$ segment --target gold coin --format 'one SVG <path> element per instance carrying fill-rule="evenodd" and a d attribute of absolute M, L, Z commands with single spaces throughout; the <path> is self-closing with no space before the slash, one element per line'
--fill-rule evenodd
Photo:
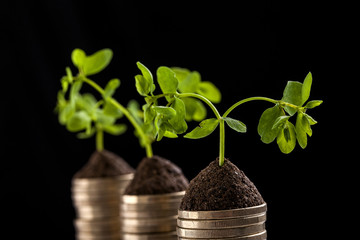
<path fill-rule="evenodd" d="M 162 233 L 158 233 L 140 234 L 136 234 L 124 233 L 120 236 L 123 237 L 120 239 L 125 240 L 177 240 L 178 238 L 175 230 L 170 232 Z"/>
<path fill-rule="evenodd" d="M 74 225 L 77 231 L 89 232 L 96 233 L 105 233 L 109 232 L 115 233 L 119 231 L 120 231 L 120 221 L 119 217 L 108 218 L 100 219 L 93 220 L 79 219 L 74 220 Z"/>
<path fill-rule="evenodd" d="M 77 240 L 117 240 L 121 239 L 121 235 L 119 231 L 119 233 L 115 233 L 111 234 L 112 233 L 104 234 L 97 234 L 85 232 L 77 232 L 76 237 Z"/>
<path fill-rule="evenodd" d="M 265 223 L 259 223 L 261 224 L 247 226 L 245 227 L 232 228 L 220 229 L 187 229 L 178 227 L 177 229 L 177 233 L 179 237 L 190 238 L 204 238 L 208 239 L 215 238 L 222 238 L 239 237 L 243 237 L 248 235 L 252 235 L 257 233 L 262 232 L 265 230 Z"/>
<path fill-rule="evenodd" d="M 74 178 L 72 181 L 72 185 L 75 187 L 83 188 L 90 187 L 99 187 L 107 185 L 119 185 L 124 184 L 130 182 L 133 178 L 134 174 L 124 174 L 126 175 L 122 175 L 115 177 L 93 178 Z"/>
<path fill-rule="evenodd" d="M 180 201 L 171 201 L 167 202 L 163 201 L 165 202 L 152 203 L 148 203 L 144 204 L 143 203 L 133 204 L 126 204 L 122 203 L 120 207 L 122 211 L 149 211 L 147 210 L 158 211 L 168 209 L 178 209 L 180 205 Z"/>
<path fill-rule="evenodd" d="M 72 194 L 72 198 L 74 202 L 89 201 L 104 201 L 102 202 L 114 201 L 119 202 L 120 200 L 120 195 L 116 193 L 98 194 L 79 193 L 74 193 L 76 194 Z"/>
<path fill-rule="evenodd" d="M 235 218 L 243 216 L 252 215 L 266 212 L 267 208 L 267 206 L 265 202 L 264 204 L 257 206 L 246 208 L 233 209 L 229 210 L 211 211 L 185 211 L 179 210 L 178 213 L 179 218 L 184 219 L 218 219 L 231 218 Z"/>
<path fill-rule="evenodd" d="M 169 209 L 152 211 L 152 209 L 150 209 L 146 211 L 121 211 L 120 215 L 121 215 L 122 218 L 159 218 L 164 217 L 177 216 L 177 209 Z"/>
<path fill-rule="evenodd" d="M 266 229 L 265 231 L 258 233 L 241 237 L 222 238 L 210 238 L 208 239 L 215 240 L 266 240 L 267 238 L 267 234 Z M 178 237 L 178 240 L 188 240 L 201 239 L 199 238 L 190 238 Z"/>
<path fill-rule="evenodd" d="M 195 229 L 215 229 L 230 228 L 241 227 L 250 225 L 255 224 L 266 221 L 266 213 L 256 215 L 252 215 L 244 217 L 214 220 L 198 220 L 190 219 L 192 220 L 178 219 L 177 222 L 177 226 L 182 228 Z"/>
<path fill-rule="evenodd" d="M 99 218 L 114 217 L 119 216 L 120 212 L 119 208 L 115 206 L 113 207 L 105 206 L 83 206 L 85 207 L 80 207 L 76 208 L 76 211 L 78 218 L 85 219 L 94 219 Z"/>
<path fill-rule="evenodd" d="M 173 201 L 177 202 L 182 200 L 185 193 L 185 191 L 181 191 L 181 192 L 170 193 L 166 194 L 162 194 L 144 195 L 123 195 L 121 199 L 122 202 L 126 204 L 148 203 L 166 202 Z"/>
<path fill-rule="evenodd" d="M 122 219 L 121 223 L 120 223 L 122 231 L 128 233 L 147 233 L 152 232 L 150 233 L 161 232 L 167 232 L 176 230 L 176 216 L 172 216 L 172 217 L 161 218 L 143 219 L 130 219 L 128 218 Z"/>

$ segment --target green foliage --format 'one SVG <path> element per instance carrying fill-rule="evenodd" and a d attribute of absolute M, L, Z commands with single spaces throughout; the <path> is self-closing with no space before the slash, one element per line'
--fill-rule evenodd
<path fill-rule="evenodd" d="M 246 125 L 240 121 L 229 117 L 225 117 L 223 118 L 225 122 L 226 122 L 229 127 L 236 131 L 241 133 L 245 133 L 247 130 Z"/>
<path fill-rule="evenodd" d="M 199 72 L 190 72 L 189 70 L 181 68 L 170 68 L 163 66 L 159 67 L 156 72 L 156 80 L 162 93 L 158 95 L 154 95 L 155 85 L 151 72 L 141 63 L 137 61 L 137 65 L 142 75 L 135 75 L 135 85 L 137 90 L 140 95 L 145 97 L 146 104 L 142 108 L 144 112 L 144 121 L 148 127 L 152 129 L 153 137 L 159 141 L 164 137 L 175 138 L 179 134 L 186 132 L 188 127 L 186 121 L 194 120 L 201 121 L 206 117 L 206 109 L 202 102 L 196 99 L 186 98 L 181 98 L 181 92 L 188 93 L 204 92 L 204 94 L 213 95 L 212 99 L 220 102 L 221 94 L 213 84 L 208 82 L 202 82 Z M 158 101 L 163 96 L 167 102 L 167 106 L 160 106 Z"/>
<path fill-rule="evenodd" d="M 199 125 L 199 126 L 195 128 L 195 129 L 188 133 L 184 136 L 185 138 L 196 139 L 202 138 L 207 136 L 209 135 L 215 130 L 219 123 L 219 120 L 215 118 L 211 118 L 209 119 L 203 120 Z"/>
<path fill-rule="evenodd" d="M 98 51 L 95 53 L 89 56 L 87 56 L 83 50 L 79 49 L 75 49 L 72 53 L 71 57 L 72 59 L 73 64 L 78 68 L 80 73 L 81 73 L 85 76 L 89 76 L 97 73 L 101 71 L 108 66 L 112 58 L 113 54 L 111 49 L 105 49 Z"/>
<path fill-rule="evenodd" d="M 270 143 L 277 139 L 277 143 L 281 151 L 286 154 L 291 152 L 295 147 L 297 142 L 304 149 L 307 145 L 307 136 L 312 136 L 312 131 L 311 126 L 317 123 L 311 116 L 305 113 L 307 109 L 311 109 L 318 106 L 323 102 L 320 100 L 309 101 L 303 108 L 303 106 L 310 96 L 312 81 L 312 75 L 310 72 L 305 78 L 303 83 L 293 81 L 289 81 L 286 86 L 282 98 L 277 105 L 264 111 L 260 118 L 258 126 L 258 132 L 261 137 L 261 140 L 265 143 Z M 297 114 L 296 122 L 295 126 L 289 121 L 290 117 Z M 290 114 L 286 116 L 285 112 Z"/>

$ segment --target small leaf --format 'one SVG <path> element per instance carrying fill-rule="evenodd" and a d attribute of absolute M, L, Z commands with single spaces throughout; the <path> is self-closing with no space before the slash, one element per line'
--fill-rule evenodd
<path fill-rule="evenodd" d="M 199 73 L 195 71 L 193 72 L 189 72 L 186 76 L 181 82 L 179 79 L 179 85 L 178 87 L 181 92 L 186 93 L 194 93 L 198 90 L 200 82 L 201 82 L 201 77 Z M 178 77 L 177 73 L 176 76 L 177 77 Z"/>
<path fill-rule="evenodd" d="M 180 99 L 176 97 L 175 96 L 174 101 L 171 105 L 172 108 L 176 111 L 176 115 L 173 118 L 169 119 L 169 123 L 172 125 L 174 130 L 179 134 L 186 132 L 187 128 L 187 124 L 185 120 L 186 113 L 185 106 L 184 102 Z"/>
<path fill-rule="evenodd" d="M 193 130 L 185 135 L 184 137 L 187 138 L 193 139 L 197 139 L 205 137 L 209 135 L 215 130 L 219 123 L 218 119 L 214 118 L 210 118 L 210 119 L 203 120 L 199 125 L 198 127 L 197 127 Z"/>
<path fill-rule="evenodd" d="M 185 105 L 186 111 L 186 115 L 185 117 L 187 121 L 195 120 L 196 121 L 201 121 L 206 117 L 207 113 L 207 111 L 205 107 L 201 101 L 196 99 L 190 98 L 185 98 L 183 99 L 182 99 Z"/>
<path fill-rule="evenodd" d="M 303 102 L 302 101 L 302 83 L 294 81 L 288 81 L 284 91 L 282 101 L 298 106 L 302 106 Z M 287 106 L 285 108 L 286 112 L 290 114 L 291 116 L 295 114 L 297 110 L 291 107 Z"/>
<path fill-rule="evenodd" d="M 177 134 L 174 133 L 166 130 L 163 136 L 169 138 L 177 138 L 178 137 Z"/>
<path fill-rule="evenodd" d="M 123 113 L 109 101 L 105 101 L 105 103 L 103 109 L 104 114 L 111 116 L 115 118 L 121 118 L 123 115 Z"/>
<path fill-rule="evenodd" d="M 286 121 L 291 117 L 289 116 L 281 116 L 277 118 L 274 123 L 272 127 L 272 129 L 274 129 L 281 128 Z"/>
<path fill-rule="evenodd" d="M 296 144 L 296 137 L 295 128 L 293 124 L 291 122 L 287 121 L 279 132 L 278 136 L 277 137 L 277 143 L 281 151 L 282 152 L 286 154 L 290 153 L 295 148 Z"/>
<path fill-rule="evenodd" d="M 166 67 L 159 67 L 157 70 L 157 80 L 159 85 L 161 89 L 164 94 L 169 93 L 176 93 L 178 85 L 178 81 L 175 75 L 175 74 L 170 68 Z"/>
<path fill-rule="evenodd" d="M 138 92 L 141 96 L 147 96 L 151 89 L 151 86 L 145 78 L 144 76 L 140 75 L 136 75 L 135 78 L 135 85 Z"/>
<path fill-rule="evenodd" d="M 273 126 L 278 117 L 283 116 L 284 114 L 280 107 L 276 104 L 274 107 L 266 109 L 261 116 L 259 121 L 258 128 L 258 132 L 261 137 L 261 141 L 265 143 L 270 143 L 274 141 L 278 134 L 279 129 L 273 129 Z"/>
<path fill-rule="evenodd" d="M 59 109 L 59 117 L 58 117 L 60 124 L 65 125 L 75 112 L 75 105 L 68 102 L 70 103 L 68 103 L 60 108 Z"/>
<path fill-rule="evenodd" d="M 144 106 L 143 104 L 144 118 L 144 123 L 147 124 L 151 124 L 154 119 L 156 115 L 156 113 L 151 104 L 145 104 Z"/>
<path fill-rule="evenodd" d="M 317 124 L 317 121 L 309 115 L 305 113 L 302 114 L 308 119 L 306 120 L 308 120 L 310 125 L 314 125 Z"/>
<path fill-rule="evenodd" d="M 305 78 L 305 79 L 302 86 L 302 101 L 301 105 L 303 105 L 308 99 L 310 95 L 311 88 L 312 82 L 312 75 L 310 71 Z"/>
<path fill-rule="evenodd" d="M 232 118 L 226 117 L 224 119 L 228 126 L 236 131 L 241 133 L 245 133 L 247 130 L 246 125 L 240 121 Z"/>
<path fill-rule="evenodd" d="M 299 144 L 303 149 L 306 148 L 307 144 L 307 132 L 310 127 L 308 120 L 304 117 L 302 113 L 299 112 L 297 116 L 296 125 L 295 123 L 296 137 Z M 303 120 L 305 119 L 306 121 L 304 122 Z"/>
<path fill-rule="evenodd" d="M 111 61 L 113 54 L 112 50 L 110 49 L 102 49 L 89 56 L 86 57 L 84 62 L 83 65 L 83 71 L 86 76 L 92 75 L 97 73 L 101 71 L 108 66 L 108 65 Z"/>
<path fill-rule="evenodd" d="M 321 100 L 311 100 L 313 101 L 309 101 L 305 106 L 306 109 L 311 109 L 316 107 L 322 104 L 324 102 Z"/>
<path fill-rule="evenodd" d="M 114 124 L 112 125 L 103 125 L 103 127 L 104 131 L 110 134 L 115 135 L 117 136 L 122 134 L 127 130 L 127 126 L 124 124 Z"/>
<path fill-rule="evenodd" d="M 154 106 L 154 110 L 159 114 L 163 116 L 161 117 L 167 120 L 172 118 L 176 115 L 176 111 L 172 108 L 170 107 L 158 106 Z"/>
<path fill-rule="evenodd" d="M 109 81 L 106 86 L 104 90 L 104 92 L 103 96 L 105 99 L 111 97 L 112 97 L 112 96 L 116 90 L 120 85 L 120 80 L 118 79 L 113 79 Z"/>
<path fill-rule="evenodd" d="M 67 122 L 66 126 L 69 131 L 71 132 L 75 132 L 83 130 L 89 127 L 91 123 L 91 119 L 89 115 L 85 112 L 87 111 L 78 111 L 73 114 Z"/>
<path fill-rule="evenodd" d="M 153 78 L 152 74 L 148 68 L 144 66 L 141 62 L 136 62 L 137 66 L 142 73 L 143 76 L 149 85 L 151 85 L 153 82 Z"/>
<path fill-rule="evenodd" d="M 221 93 L 216 86 L 212 83 L 207 81 L 204 81 L 199 84 L 199 86 L 197 92 L 198 93 L 203 96 L 207 98 L 212 102 L 214 103 L 218 103 L 220 102 L 222 97 L 221 94 Z"/>
<path fill-rule="evenodd" d="M 66 69 L 66 71 L 69 83 L 72 83 L 73 81 L 73 76 L 70 68 L 68 67 L 66 67 L 65 71 Z"/>
<path fill-rule="evenodd" d="M 74 65 L 80 69 L 82 69 L 83 68 L 86 57 L 86 56 L 85 52 L 81 49 L 77 49 L 79 48 L 72 50 L 71 58 Z"/>

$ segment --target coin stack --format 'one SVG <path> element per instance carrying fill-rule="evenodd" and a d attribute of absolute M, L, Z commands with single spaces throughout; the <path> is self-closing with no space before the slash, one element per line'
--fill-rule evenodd
<path fill-rule="evenodd" d="M 74 222 L 77 240 L 120 240 L 120 215 L 119 213 L 120 197 L 123 193 L 125 189 L 132 179 L 135 174 L 125 174 L 117 177 L 95 178 L 74 178 L 72 182 L 72 197 L 77 216 Z"/>
<path fill-rule="evenodd" d="M 267 236 L 265 228 L 266 214 L 267 207 L 265 203 L 261 205 L 253 207 L 228 210 L 218 211 L 183 211 L 179 210 L 177 224 L 177 232 L 179 240 L 196 239 L 231 239 L 254 240 L 265 240 Z"/>
<path fill-rule="evenodd" d="M 177 240 L 176 229 L 177 212 L 181 201 L 186 191 L 178 192 L 166 194 L 146 195 L 122 195 L 120 209 L 121 217 L 121 223 L 122 240 Z"/>

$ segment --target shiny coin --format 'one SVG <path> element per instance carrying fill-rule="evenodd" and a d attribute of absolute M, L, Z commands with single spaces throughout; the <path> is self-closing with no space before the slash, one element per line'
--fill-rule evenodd
<path fill-rule="evenodd" d="M 176 232 L 172 231 L 173 232 L 162 233 L 144 234 L 137 234 L 123 233 L 122 236 L 122 240 L 177 240 L 178 238 Z"/>
<path fill-rule="evenodd" d="M 254 224 L 257 224 L 261 222 L 265 222 L 266 220 L 266 213 L 261 213 L 263 214 L 256 215 L 252 215 L 244 217 L 234 218 L 225 219 L 219 220 L 198 220 L 190 219 L 192 220 L 178 219 L 177 222 L 177 226 L 182 228 L 197 229 L 212 229 L 233 228 L 247 226 Z"/>
<path fill-rule="evenodd" d="M 103 234 L 105 235 L 91 233 L 85 232 L 77 232 L 76 237 L 77 240 L 117 240 L 121 239 L 121 235 L 120 233 L 108 234 Z"/>
<path fill-rule="evenodd" d="M 115 217 L 117 218 L 107 218 L 99 220 L 93 220 L 77 219 L 74 221 L 74 225 L 77 231 L 80 231 L 92 233 L 114 233 L 119 232 L 120 221 L 119 217 Z"/>
<path fill-rule="evenodd" d="M 149 203 L 164 202 L 164 201 L 168 202 L 169 201 L 177 201 L 175 202 L 181 201 L 185 193 L 185 191 L 181 191 L 181 192 L 170 193 L 166 194 L 142 195 L 123 195 L 121 199 L 122 202 L 126 204 Z"/>
<path fill-rule="evenodd" d="M 177 233 L 179 237 L 188 238 L 204 238 L 208 239 L 215 238 L 222 238 L 239 237 L 243 237 L 249 235 L 251 235 L 262 232 L 265 230 L 265 223 L 260 223 L 260 224 L 243 227 L 236 228 L 216 229 L 205 230 L 203 229 L 191 229 L 177 228 Z"/>
<path fill-rule="evenodd" d="M 159 211 L 159 210 L 152 211 L 150 208 L 148 211 L 121 211 L 121 213 L 120 213 L 122 218 L 159 218 L 163 217 L 176 216 L 177 214 L 177 209 L 167 209 Z"/>
<path fill-rule="evenodd" d="M 178 208 L 180 205 L 180 201 L 170 201 L 168 202 L 161 202 L 155 203 L 139 204 L 141 203 L 135 204 L 126 204 L 122 203 L 121 206 L 121 210 L 124 211 L 149 211 L 147 210 L 156 211 L 168 209 L 178 209 Z"/>
<path fill-rule="evenodd" d="M 88 201 L 89 202 L 93 201 L 108 202 L 110 201 L 115 202 L 113 201 L 119 202 L 120 200 L 120 195 L 115 192 L 116 193 L 111 192 L 113 193 L 101 194 L 94 194 L 80 193 L 72 194 L 72 198 L 74 202 Z"/>
<path fill-rule="evenodd" d="M 176 216 L 172 216 L 172 217 L 161 218 L 143 219 L 128 219 L 126 218 L 121 220 L 121 230 L 122 232 L 131 233 L 146 233 L 167 232 L 174 231 L 176 228 Z"/>
<path fill-rule="evenodd" d="M 246 208 L 234 209 L 230 210 L 210 211 L 185 211 L 179 210 L 178 213 L 179 218 L 184 219 L 218 219 L 231 218 L 235 218 L 243 216 L 252 215 L 266 212 L 267 208 L 267 206 L 265 202 L 264 204 L 257 206 Z"/>
<path fill-rule="evenodd" d="M 267 238 L 267 232 L 265 231 L 259 233 L 246 236 L 240 237 L 222 238 L 211 238 L 209 239 L 216 240 L 266 240 Z M 188 240 L 201 239 L 199 238 L 190 238 L 178 237 L 178 240 Z"/>
<path fill-rule="evenodd" d="M 119 213 L 120 211 L 118 207 L 113 207 L 109 208 L 108 206 L 104 207 L 100 206 L 83 206 L 85 207 L 80 207 L 76 208 L 76 210 L 78 218 L 85 219 L 94 219 L 99 218 L 114 217 L 119 216 Z"/>

